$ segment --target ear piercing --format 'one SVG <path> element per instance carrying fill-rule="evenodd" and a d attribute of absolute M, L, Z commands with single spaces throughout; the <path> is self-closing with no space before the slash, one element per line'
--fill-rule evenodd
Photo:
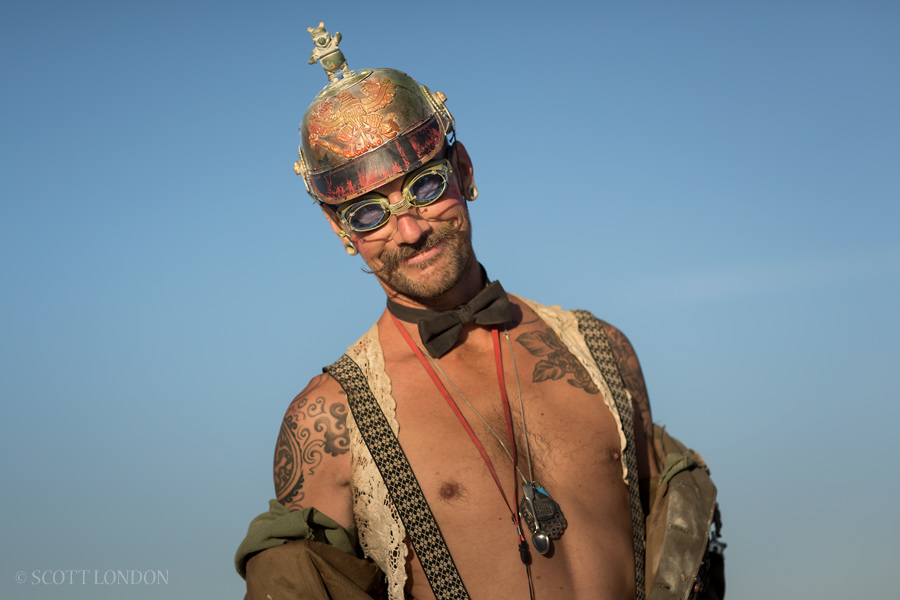
<path fill-rule="evenodd" d="M 341 231 L 338 235 L 343 239 L 343 244 L 345 252 L 350 256 L 354 256 L 358 254 L 358 250 L 350 239 L 346 232 Z"/>

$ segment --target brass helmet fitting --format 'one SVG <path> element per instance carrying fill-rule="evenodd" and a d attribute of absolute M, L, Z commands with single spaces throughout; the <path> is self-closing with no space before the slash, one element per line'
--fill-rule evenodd
<path fill-rule="evenodd" d="M 442 92 L 434 93 L 404 73 L 391 69 L 350 70 L 338 45 L 341 39 L 340 32 L 330 37 L 321 22 L 318 27 L 308 29 L 316 43 L 309 64 L 319 61 L 329 77 L 329 84 L 315 98 L 305 113 L 300 130 L 301 143 L 294 171 L 303 176 L 308 192 L 318 203 L 338 204 L 377 188 L 399 175 L 413 170 L 426 163 L 441 150 L 447 137 L 454 133 L 454 121 L 444 104 L 446 98 Z"/>

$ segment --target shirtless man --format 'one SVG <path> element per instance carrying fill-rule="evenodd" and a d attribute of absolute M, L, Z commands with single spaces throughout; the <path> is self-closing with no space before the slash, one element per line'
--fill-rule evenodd
<path fill-rule="evenodd" d="M 468 203 L 477 197 L 473 164 L 463 144 L 454 140 L 453 123 L 443 98 L 396 70 L 361 71 L 324 90 L 308 109 L 301 132 L 303 143 L 297 169 L 344 248 L 351 255 L 358 254 L 386 292 L 388 307 L 374 326 L 346 355 L 360 366 L 409 463 L 467 593 L 471 598 L 644 598 L 643 532 L 632 527 L 636 509 L 640 523 L 649 511 L 649 479 L 659 474 L 648 398 L 637 356 L 625 336 L 612 325 L 595 320 L 606 336 L 634 415 L 622 415 L 571 314 L 505 293 L 497 282 L 490 283 L 472 248 Z M 436 598 L 412 535 L 392 512 L 383 482 L 361 437 L 344 388 L 331 372 L 315 377 L 288 407 L 276 448 L 274 474 L 277 500 L 292 512 L 313 506 L 345 528 L 358 524 L 363 551 L 386 573 L 390 598 Z M 548 521 L 526 522 L 537 510 L 524 497 L 538 498 L 546 491 L 558 530 L 547 535 Z M 436 315 L 463 321 L 450 336 L 432 335 L 420 321 Z M 628 470 L 627 452 L 637 467 L 640 495 Z M 378 532 L 385 519 L 402 540 Z"/>

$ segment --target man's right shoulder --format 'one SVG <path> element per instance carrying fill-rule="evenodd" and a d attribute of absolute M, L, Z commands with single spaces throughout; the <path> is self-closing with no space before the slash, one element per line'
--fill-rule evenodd
<path fill-rule="evenodd" d="M 316 505 L 316 496 L 329 488 L 346 486 L 349 482 L 350 474 L 349 447 L 350 441 L 347 426 L 348 407 L 345 394 L 340 385 L 330 375 L 322 374 L 312 379 L 304 390 L 295 397 L 286 410 L 276 445 L 274 459 L 274 478 L 276 497 L 282 504 L 291 509 Z"/>

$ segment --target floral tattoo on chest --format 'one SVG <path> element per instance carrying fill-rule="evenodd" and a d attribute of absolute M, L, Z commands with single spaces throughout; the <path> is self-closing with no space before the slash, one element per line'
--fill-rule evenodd
<path fill-rule="evenodd" d="M 572 386 L 581 389 L 590 394 L 598 394 L 599 390 L 596 386 L 583 366 L 562 343 L 551 329 L 526 333 L 517 337 L 516 341 L 524 347 L 533 355 L 541 358 L 535 366 L 532 381 L 536 383 L 549 380 L 557 380 L 567 377 L 566 381 Z"/>

